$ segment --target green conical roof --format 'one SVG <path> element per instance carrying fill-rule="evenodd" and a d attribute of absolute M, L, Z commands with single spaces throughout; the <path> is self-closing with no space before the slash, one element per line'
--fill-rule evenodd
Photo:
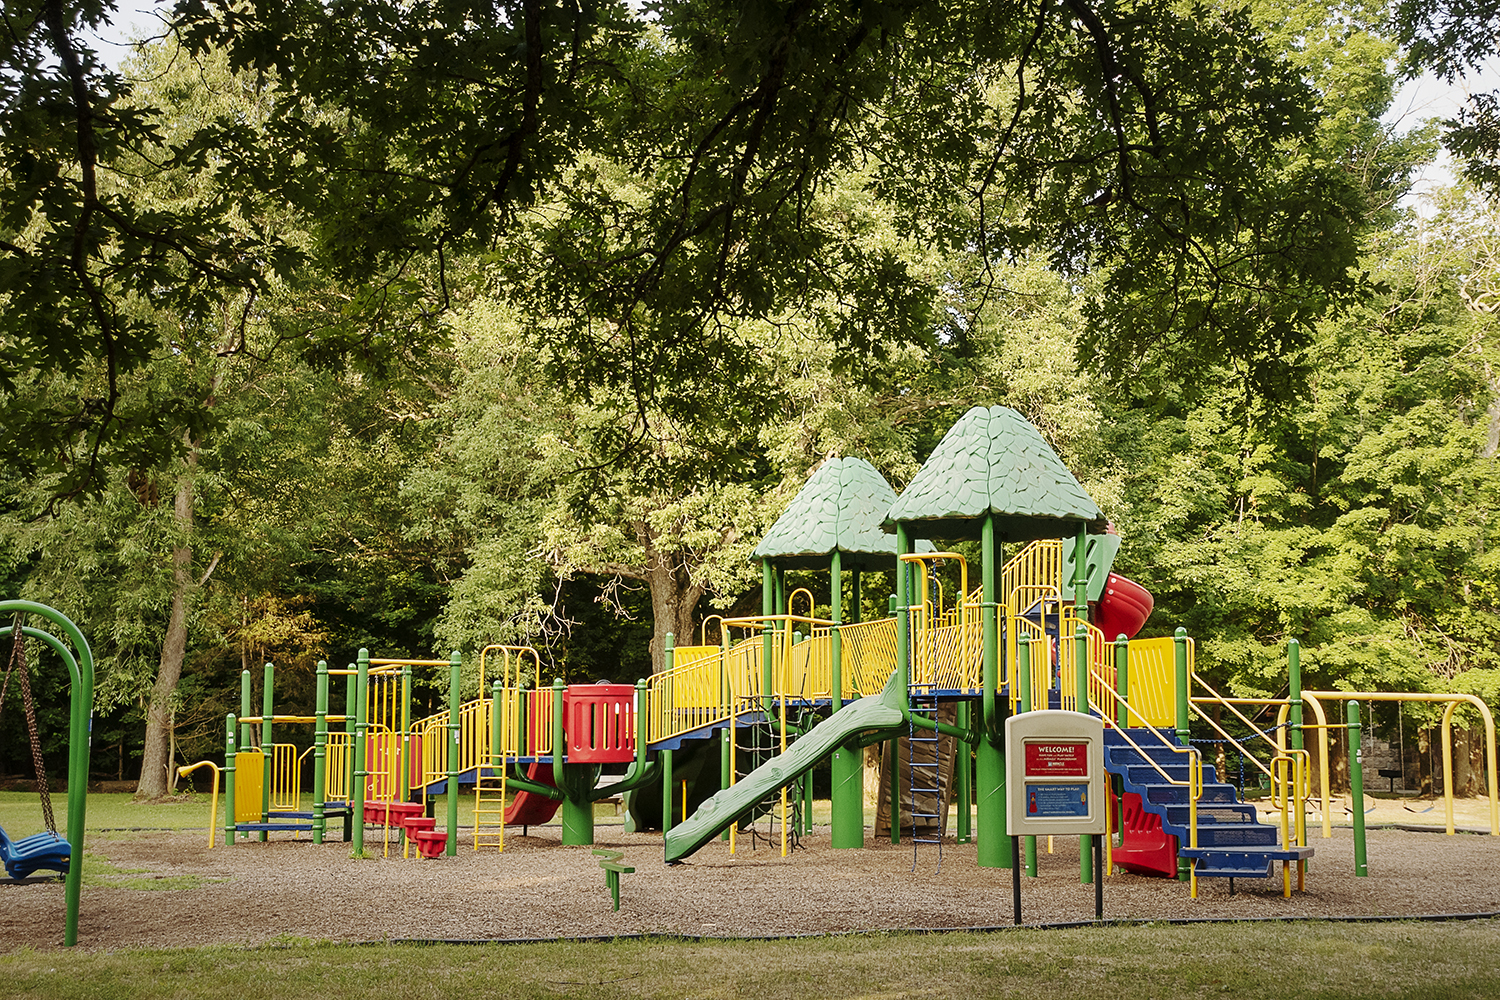
<path fill-rule="evenodd" d="M 1103 531 L 1105 520 L 1100 510 L 1032 424 L 1012 408 L 997 406 L 971 408 L 947 433 L 887 515 L 887 528 L 904 521 L 928 538 L 979 538 L 984 514 L 994 512 L 998 537 L 1010 543 L 1074 535 L 1081 520 L 1093 531 Z"/>
<path fill-rule="evenodd" d="M 752 559 L 769 559 L 781 567 L 795 569 L 819 569 L 828 567 L 830 554 L 838 548 L 844 569 L 889 570 L 895 566 L 895 539 L 882 530 L 881 522 L 897 497 L 893 489 L 873 465 L 859 458 L 829 458 L 811 476 L 757 546 Z"/>

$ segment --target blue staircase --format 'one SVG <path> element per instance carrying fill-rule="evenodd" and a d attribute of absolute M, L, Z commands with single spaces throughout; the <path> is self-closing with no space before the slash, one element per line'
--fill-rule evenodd
<path fill-rule="evenodd" d="M 1117 729 L 1105 728 L 1105 765 L 1107 772 L 1121 776 L 1124 791 L 1139 794 L 1144 811 L 1160 816 L 1162 831 L 1177 838 L 1179 858 L 1195 859 L 1197 877 L 1269 878 L 1275 861 L 1299 861 L 1313 856 L 1312 846 L 1282 849 L 1279 827 L 1259 822 L 1254 806 L 1239 801 L 1233 786 L 1219 782 L 1214 766 L 1204 764 L 1203 787 L 1197 810 L 1199 848 L 1191 848 L 1189 795 L 1186 785 L 1189 770 L 1187 755 L 1163 745 L 1151 729 L 1126 729 L 1129 736 L 1142 750 L 1132 747 Z M 1184 782 L 1180 785 L 1170 784 L 1144 757 L 1149 756 L 1171 779 Z"/>

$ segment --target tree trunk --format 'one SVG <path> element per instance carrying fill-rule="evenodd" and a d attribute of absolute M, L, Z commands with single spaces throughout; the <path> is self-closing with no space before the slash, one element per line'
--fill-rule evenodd
<path fill-rule="evenodd" d="M 180 535 L 180 544 L 173 549 L 173 586 L 168 625 L 163 642 L 157 677 L 146 712 L 146 729 L 140 778 L 136 792 L 137 799 L 158 799 L 169 794 L 170 747 L 173 710 L 172 699 L 181 676 L 187 641 L 187 605 L 193 588 L 192 571 L 193 550 L 189 541 L 194 523 L 194 496 L 192 475 L 196 464 L 196 451 L 190 447 L 187 459 L 188 467 L 179 479 L 175 500 L 174 519 Z"/>
<path fill-rule="evenodd" d="M 693 583 L 686 566 L 676 561 L 657 556 L 652 562 L 647 579 L 650 589 L 653 610 L 654 628 L 651 644 L 653 672 L 661 672 L 665 666 L 665 635 L 671 632 L 674 637 L 674 645 L 691 645 L 697 642 L 695 615 L 698 602 L 704 591 L 703 586 Z"/>

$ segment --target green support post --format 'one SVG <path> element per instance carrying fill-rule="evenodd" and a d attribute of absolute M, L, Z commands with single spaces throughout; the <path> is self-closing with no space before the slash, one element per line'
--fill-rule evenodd
<path fill-rule="evenodd" d="M 971 748 L 961 740 L 955 744 L 955 790 L 958 808 L 956 838 L 956 843 L 969 843 L 973 841 L 972 826 L 972 809 L 973 793 Z M 956 723 L 959 728 L 973 731 L 973 702 L 963 700 L 956 707 Z"/>
<path fill-rule="evenodd" d="M 1355 876 L 1362 877 L 1368 876 L 1366 845 L 1366 829 L 1363 799 L 1362 726 L 1358 701 L 1351 700 L 1346 705 L 1346 715 L 1350 756 L 1349 767 L 1354 844 Z"/>
<path fill-rule="evenodd" d="M 253 716 L 252 685 L 251 672 L 246 668 L 241 671 L 240 712 L 240 720 Z M 252 731 L 249 723 L 241 721 L 239 725 L 239 732 L 238 749 L 243 750 L 249 748 L 252 743 Z M 248 833 L 244 836 L 249 837 Z"/>
<path fill-rule="evenodd" d="M 241 673 L 240 710 L 239 718 L 243 719 L 253 716 L 251 682 L 251 673 L 246 667 Z M 240 722 L 238 746 L 242 749 L 250 747 L 252 734 L 249 723 Z"/>
<path fill-rule="evenodd" d="M 410 776 L 411 772 L 410 747 L 410 732 L 413 685 L 412 666 L 403 664 L 401 673 L 402 681 L 401 738 L 400 775 L 398 779 L 401 801 L 410 801 Z"/>
<path fill-rule="evenodd" d="M 1130 727 L 1130 711 L 1128 707 L 1129 691 L 1129 640 L 1123 633 L 1117 636 L 1114 646 L 1116 673 L 1116 689 L 1119 696 L 1116 723 L 1122 729 Z"/>
<path fill-rule="evenodd" d="M 834 750 L 830 767 L 831 771 L 830 811 L 831 815 L 830 843 L 834 849 L 862 848 L 864 844 L 863 781 L 862 750 L 842 744 Z M 836 548 L 831 554 L 830 575 L 830 617 L 833 622 L 830 639 L 831 697 L 830 712 L 838 712 L 843 704 L 842 628 L 844 617 L 842 555 Z"/>
<path fill-rule="evenodd" d="M 1034 711 L 1031 662 L 1031 637 L 1018 634 L 1016 644 L 1016 674 L 1019 690 L 1018 710 L 1023 713 Z M 1037 860 L 1037 843 L 1035 835 L 1028 835 L 1023 838 L 1025 873 L 1033 878 L 1038 875 Z"/>
<path fill-rule="evenodd" d="M 1088 693 L 1089 664 L 1088 659 L 1088 628 L 1081 620 L 1077 626 L 1074 638 L 1075 656 L 1075 707 L 1077 711 L 1086 714 L 1092 714 Z M 1080 879 L 1082 884 L 1091 884 L 1093 880 L 1093 835 L 1085 834 L 1080 836 Z M 1080 531 L 1080 543 L 1082 540 L 1082 531 Z"/>
<path fill-rule="evenodd" d="M 910 708 L 910 591 L 909 564 L 899 558 L 911 551 L 911 542 L 907 527 L 899 521 L 896 526 L 897 544 L 896 585 L 896 605 L 897 633 L 896 668 L 898 689 L 901 693 L 903 712 L 909 716 Z M 889 795 L 889 823 L 891 844 L 899 844 L 901 813 L 899 741 L 893 738 L 890 742 Z"/>
<path fill-rule="evenodd" d="M 554 749 L 553 759 L 554 782 L 563 792 L 561 811 L 562 825 L 562 843 L 566 846 L 587 846 L 593 843 L 593 814 L 590 796 L 593 790 L 593 769 L 590 765 L 569 764 L 566 757 L 567 739 L 565 728 L 565 683 L 562 677 L 555 677 L 553 684 L 553 703 L 552 722 Z M 671 658 L 669 653 L 668 662 L 670 667 Z"/>
<path fill-rule="evenodd" d="M 457 651 L 451 651 L 450 657 L 448 765 L 446 787 L 446 826 L 447 836 L 445 855 L 452 858 L 457 855 L 458 807 L 458 783 L 461 734 L 461 654 Z"/>
<path fill-rule="evenodd" d="M 355 857 L 363 855 L 364 823 L 364 808 L 367 774 L 367 703 L 369 651 L 362 647 L 358 652 L 355 678 L 356 682 L 354 699 L 355 719 L 353 757 L 353 774 L 349 789 L 351 797 L 352 852 Z"/>
<path fill-rule="evenodd" d="M 1300 666 L 1300 645 L 1296 637 L 1288 640 L 1289 713 L 1290 745 L 1293 749 L 1304 749 L 1302 686 Z"/>
<path fill-rule="evenodd" d="M 262 822 L 269 822 L 273 770 L 274 750 L 272 718 L 274 711 L 274 665 L 267 662 L 264 666 L 264 676 L 262 698 L 261 748 L 263 753 Z M 263 842 L 268 841 L 268 831 L 261 831 L 259 839 Z"/>
<path fill-rule="evenodd" d="M 976 748 L 976 803 L 978 819 L 977 863 L 980 867 L 1007 868 L 1012 864 L 1006 817 L 1006 783 L 1004 745 L 1004 710 L 1000 704 L 1000 629 L 998 619 L 998 570 L 1003 556 L 1002 545 L 996 533 L 994 514 L 986 511 L 981 531 L 982 593 L 982 662 L 983 714 L 980 739 Z"/>
<path fill-rule="evenodd" d="M 228 713 L 226 717 L 226 751 L 224 773 L 225 791 L 224 840 L 225 846 L 234 846 L 236 830 L 236 758 L 237 752 L 236 737 L 237 719 L 234 713 Z"/>
<path fill-rule="evenodd" d="M 661 749 L 660 754 L 660 763 L 662 778 L 662 819 L 661 826 L 664 834 L 671 830 L 674 824 L 674 787 L 675 783 L 674 764 L 674 751 L 670 749 Z"/>
<path fill-rule="evenodd" d="M 1089 622 L 1088 607 L 1087 522 L 1079 522 L 1075 539 L 1074 580 L 1075 614 L 1080 622 Z"/>
<path fill-rule="evenodd" d="M 768 722 L 772 716 L 773 708 L 773 666 L 774 649 L 776 638 L 774 625 L 762 628 L 762 658 L 761 663 L 762 685 L 762 710 Z M 770 617 L 776 613 L 775 573 L 769 559 L 762 559 L 762 616 Z"/>
<path fill-rule="evenodd" d="M 327 661 L 319 660 L 316 667 L 313 798 L 312 838 L 315 844 L 323 843 L 326 830 L 325 800 L 326 796 L 327 717 L 329 687 L 329 678 Z"/>

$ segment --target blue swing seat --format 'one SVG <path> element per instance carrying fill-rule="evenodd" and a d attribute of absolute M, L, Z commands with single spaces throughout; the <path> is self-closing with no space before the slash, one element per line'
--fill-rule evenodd
<path fill-rule="evenodd" d="M 71 844 L 55 832 L 45 831 L 13 842 L 0 827 L 0 858 L 7 873 L 14 879 L 27 878 L 39 869 L 55 870 L 64 873 L 69 870 L 71 854 Z"/>

